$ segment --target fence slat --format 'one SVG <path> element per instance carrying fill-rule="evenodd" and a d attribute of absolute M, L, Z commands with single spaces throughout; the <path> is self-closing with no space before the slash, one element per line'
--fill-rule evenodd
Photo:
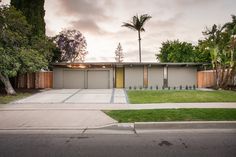
<path fill-rule="evenodd" d="M 29 88 L 33 89 L 44 88 L 52 88 L 53 86 L 53 72 L 51 71 L 47 71 L 49 72 L 43 72 L 29 73 L 18 76 L 16 80 L 17 80 L 16 86 L 14 87 L 19 88 Z"/>
<path fill-rule="evenodd" d="M 200 88 L 213 87 L 215 85 L 215 81 L 214 72 L 211 70 L 207 70 L 209 71 L 198 71 L 197 76 L 198 87 Z"/>

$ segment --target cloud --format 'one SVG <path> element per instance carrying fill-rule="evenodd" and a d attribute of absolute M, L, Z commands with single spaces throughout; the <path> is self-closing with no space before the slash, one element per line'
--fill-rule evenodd
<path fill-rule="evenodd" d="M 220 0 L 179 0 L 175 2 L 179 5 L 185 6 L 194 5 L 205 5 L 209 3 L 215 3 Z"/>
<path fill-rule="evenodd" d="M 176 27 L 177 24 L 180 19 L 182 18 L 183 14 L 182 12 L 177 12 L 179 13 L 176 13 L 170 17 L 167 17 L 163 20 L 159 20 L 158 18 L 154 19 L 152 23 L 152 27 L 165 29 L 166 28 L 171 28 Z"/>
<path fill-rule="evenodd" d="M 78 16 L 81 18 L 91 18 L 99 20 L 104 20 L 108 18 L 108 17 L 105 13 L 104 7 L 103 4 L 110 5 L 112 4 L 108 3 L 105 3 L 104 0 L 102 1 L 81 0 L 80 0 L 59 0 L 60 4 L 61 4 L 60 13 L 63 14 L 67 15 Z"/>
<path fill-rule="evenodd" d="M 108 33 L 108 32 L 99 27 L 97 23 L 92 19 L 80 19 L 82 20 L 72 21 L 71 23 L 72 27 L 76 28 L 77 29 L 82 32 L 86 32 L 93 35 L 104 35 Z"/>

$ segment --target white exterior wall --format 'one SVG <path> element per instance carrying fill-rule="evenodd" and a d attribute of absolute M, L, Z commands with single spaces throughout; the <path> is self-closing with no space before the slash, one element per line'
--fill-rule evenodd
<path fill-rule="evenodd" d="M 153 67 L 148 67 L 148 84 L 149 88 L 151 85 L 154 89 L 157 85 L 160 89 L 163 85 L 163 81 L 164 77 L 162 76 L 164 76 L 163 67 L 161 66 L 151 66 Z"/>
<path fill-rule="evenodd" d="M 139 88 L 141 85 L 143 88 L 143 68 L 144 70 L 143 66 L 135 66 L 131 67 L 125 67 L 125 88 L 127 88 L 132 87 L 132 88 L 136 86 L 136 88 Z"/>
<path fill-rule="evenodd" d="M 58 89 L 64 88 L 63 87 L 63 68 L 55 68 L 54 66 L 53 71 L 53 88 Z"/>
<path fill-rule="evenodd" d="M 196 87 L 197 83 L 197 68 L 195 67 L 168 67 L 168 86 L 171 87 L 179 87 L 181 84 L 184 88 L 187 84 L 187 86 L 191 86 L 195 85 Z"/>

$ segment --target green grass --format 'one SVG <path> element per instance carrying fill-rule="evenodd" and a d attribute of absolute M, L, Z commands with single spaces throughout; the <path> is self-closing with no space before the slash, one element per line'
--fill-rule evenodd
<path fill-rule="evenodd" d="M 31 95 L 31 93 L 27 93 L 23 92 L 24 93 L 19 92 L 15 95 L 0 95 L 0 104 L 6 104 L 13 101 L 21 99 L 27 97 Z"/>
<path fill-rule="evenodd" d="M 172 121 L 231 121 L 236 120 L 236 109 L 157 109 L 155 110 L 121 110 L 105 111 L 106 114 L 115 119 L 119 122 L 151 122 Z"/>
<path fill-rule="evenodd" d="M 132 90 L 127 92 L 128 94 L 129 99 L 130 103 L 172 103 L 191 102 L 236 102 L 236 92 L 234 91 L 199 91 L 195 90 L 183 91 L 165 90 L 157 91 L 136 91 Z"/>

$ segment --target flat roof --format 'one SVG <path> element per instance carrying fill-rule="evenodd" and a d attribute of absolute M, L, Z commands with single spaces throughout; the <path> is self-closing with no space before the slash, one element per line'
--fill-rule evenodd
<path fill-rule="evenodd" d="M 140 62 L 142 63 L 138 62 L 82 62 L 84 63 L 80 62 L 60 62 L 56 63 L 53 63 L 51 64 L 55 66 L 60 65 L 72 65 L 70 64 L 77 65 L 115 65 L 113 66 L 118 65 L 161 65 L 165 66 L 169 65 L 184 66 L 184 65 L 197 66 L 207 65 L 210 63 L 188 63 L 190 62 L 182 63 L 166 63 L 150 62 Z"/>

